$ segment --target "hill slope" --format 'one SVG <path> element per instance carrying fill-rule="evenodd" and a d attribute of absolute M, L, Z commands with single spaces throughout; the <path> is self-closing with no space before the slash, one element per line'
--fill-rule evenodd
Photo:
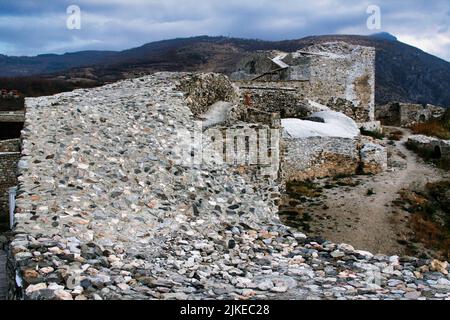
<path fill-rule="evenodd" d="M 337 35 L 307 37 L 302 39 L 273 42 L 257 40 L 206 36 L 160 41 L 147 44 L 140 47 L 119 52 L 103 51 L 87 51 L 62 55 L 44 55 L 33 57 L 12 57 L 0 56 L 0 76 L 5 77 L 27 76 L 47 74 L 46 79 L 61 75 L 68 79 L 88 79 L 99 84 L 110 81 L 157 71 L 214 71 L 228 74 L 232 72 L 240 59 L 257 50 L 273 50 L 294 51 L 316 43 L 335 41 L 345 41 L 349 43 L 375 47 L 377 51 L 376 72 L 376 103 L 381 104 L 392 101 L 419 103 L 430 103 L 450 107 L 450 63 L 396 40 L 396 38 L 388 34 L 378 34 L 373 36 Z"/>

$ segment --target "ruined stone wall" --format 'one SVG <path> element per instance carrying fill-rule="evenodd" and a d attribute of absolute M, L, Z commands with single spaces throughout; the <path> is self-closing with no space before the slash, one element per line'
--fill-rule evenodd
<path fill-rule="evenodd" d="M 430 137 L 422 135 L 413 135 L 408 138 L 407 144 L 411 149 L 415 150 L 429 158 L 438 160 L 439 159 L 450 162 L 450 140 L 444 140 L 433 137 Z"/>
<path fill-rule="evenodd" d="M 184 92 L 189 75 L 165 73 L 158 73 L 144 78 L 127 80 L 98 88 L 78 90 L 49 97 L 27 99 L 27 115 L 22 137 L 23 142 L 16 212 L 15 236 L 10 246 L 10 258 L 11 298 L 24 297 L 28 299 L 121 298 L 148 299 L 152 290 L 149 282 L 155 277 L 172 277 L 168 259 L 163 259 L 163 265 L 157 266 L 160 258 L 172 244 L 178 246 L 181 241 L 219 253 L 207 264 L 212 268 L 223 263 L 222 249 L 216 246 L 210 237 L 223 239 L 224 249 L 237 244 L 224 237 L 224 224 L 231 226 L 243 223 L 250 227 L 275 220 L 277 190 L 278 186 L 272 178 L 254 174 L 258 166 L 230 166 L 204 162 L 188 164 L 184 162 L 186 154 L 182 152 L 178 133 L 194 131 L 197 120 L 194 114 L 216 99 L 224 100 L 228 97 L 224 91 L 199 93 L 195 86 Z M 83 282 L 83 288 L 73 288 L 70 283 L 71 276 Z M 172 292 L 157 293 L 158 299 L 167 299 L 176 294 L 188 294 Z M 127 271 L 133 277 L 132 284 L 120 275 Z M 91 263 L 89 270 L 81 269 L 80 261 Z M 41 259 L 37 265 L 32 256 L 39 251 Z M 142 270 L 142 274 L 131 274 L 134 265 Z M 191 293 L 189 297 L 207 297 L 202 293 Z M 236 129 L 254 128 L 248 124 L 241 124 Z M 16 289 L 14 279 L 18 279 L 21 287 Z M 214 278 L 214 283 L 228 281 Z M 187 274 L 180 277 L 191 281 Z"/>
<path fill-rule="evenodd" d="M 309 57 L 309 71 L 310 77 L 309 82 L 303 82 L 301 90 L 310 99 L 326 105 L 339 112 L 343 101 L 335 100 L 340 98 L 348 101 L 352 103 L 354 108 L 360 109 L 349 114 L 345 113 L 353 118 L 358 122 L 374 121 L 375 93 L 375 48 L 348 45 L 344 43 L 333 43 L 323 45 L 310 47 L 308 51 L 319 53 L 324 53 L 324 55 L 313 55 Z M 354 112 L 357 116 L 351 116 Z"/>
<path fill-rule="evenodd" d="M 281 162 L 280 149 L 281 135 L 282 131 L 280 127 L 269 124 L 257 123 L 260 121 L 255 121 L 255 123 L 241 123 L 225 126 L 219 126 L 211 128 L 203 132 L 204 136 L 203 157 L 209 154 L 213 155 L 212 160 L 217 162 L 220 165 L 227 165 L 230 170 L 250 174 L 255 177 L 268 177 L 275 180 L 279 178 L 280 162 Z"/>
<path fill-rule="evenodd" d="M 285 138 L 283 142 L 283 149 L 284 159 L 281 165 L 282 175 L 284 181 L 301 181 L 316 178 L 343 175 L 351 175 L 355 174 L 359 166 L 359 160 L 360 160 L 357 141 L 353 139 L 349 139 L 329 137 L 312 137 L 301 139 L 289 139 Z"/>
<path fill-rule="evenodd" d="M 259 109 L 254 108 L 245 106 L 242 106 L 239 116 L 240 116 L 240 120 L 251 123 L 259 123 L 268 125 L 273 128 L 281 128 L 281 119 L 279 113 L 275 113 L 263 111 Z"/>
<path fill-rule="evenodd" d="M 0 112 L 0 123 L 3 122 L 7 122 L 5 123 L 12 122 L 24 122 L 25 117 L 23 111 L 9 111 L 5 112 Z"/>
<path fill-rule="evenodd" d="M 251 106 L 270 113 L 279 113 L 281 118 L 301 118 L 309 116 L 305 100 L 302 94 L 297 91 L 280 90 L 260 89 L 247 89 L 245 87 L 240 91 L 245 103 Z"/>
<path fill-rule="evenodd" d="M 6 214 L 9 209 L 8 196 L 8 192 L 7 194 L 9 188 L 17 185 L 17 169 L 18 163 L 20 156 L 20 139 L 11 139 L 9 140 L 4 140 L 0 141 L 0 214 Z"/>
<path fill-rule="evenodd" d="M 186 101 L 195 117 L 208 111 L 210 106 L 218 101 L 231 102 L 237 102 L 238 96 L 236 88 L 232 84 L 226 76 L 218 74 L 208 73 L 204 74 L 190 74 L 182 79 L 177 89 L 185 93 Z"/>
<path fill-rule="evenodd" d="M 332 42 L 313 46 L 306 48 L 301 51 L 288 54 L 282 60 L 290 66 L 286 72 L 268 75 L 259 79 L 253 84 L 272 86 L 273 84 L 296 88 L 300 94 L 309 99 L 327 106 L 336 111 L 342 112 L 358 122 L 374 121 L 375 95 L 375 49 L 370 47 L 355 46 L 342 42 Z M 235 74 L 234 80 L 251 79 L 251 72 L 260 71 L 269 68 L 269 64 L 265 63 L 257 67 L 260 60 L 260 55 L 251 63 L 247 61 L 239 70 L 239 77 Z M 242 73 L 248 73 L 244 78 Z M 273 53 L 267 52 L 268 57 Z"/>
<path fill-rule="evenodd" d="M 377 119 L 381 121 L 383 125 L 388 125 L 408 127 L 418 123 L 423 123 L 433 119 L 437 119 L 443 116 L 446 109 L 428 104 L 428 105 L 402 103 L 392 102 L 386 105 L 376 107 L 375 115 Z"/>
<path fill-rule="evenodd" d="M 0 154 L 0 169 L 1 173 L 0 180 L 0 186 L 6 188 L 14 185 L 14 183 L 16 180 L 17 169 L 17 165 L 20 156 L 20 152 L 4 152 Z"/>
<path fill-rule="evenodd" d="M 185 154 L 179 151 L 180 141 L 178 133 L 194 130 L 198 119 L 189 108 L 184 92 L 178 89 L 184 78 L 180 73 L 158 73 L 138 79 L 131 79 L 97 88 L 77 90 L 52 96 L 27 99 L 27 118 L 22 137 L 23 142 L 16 211 L 16 223 L 8 257 L 9 298 L 42 300 L 175 299 L 179 300 L 309 299 L 403 299 L 411 277 L 392 274 L 393 268 L 418 272 L 418 278 L 435 278 L 440 288 L 423 281 L 423 290 L 430 299 L 448 297 L 447 265 L 440 276 L 432 269 L 423 270 L 429 261 L 404 260 L 357 250 L 348 245 L 319 241 L 282 225 L 277 216 L 279 182 L 253 173 L 255 168 L 204 163 L 191 165 L 183 164 Z M 312 138 L 307 141 L 294 141 L 285 163 L 291 163 L 299 169 L 307 169 L 306 160 L 314 159 L 317 170 L 324 174 L 351 171 L 357 156 L 356 148 L 351 140 Z M 344 274 L 341 287 L 331 292 L 325 268 L 335 275 L 341 271 L 346 260 Z M 369 284 L 366 277 L 373 274 L 373 270 L 380 270 L 380 285 Z M 402 291 L 389 285 L 391 279 L 401 283 Z M 237 129 L 256 128 L 250 124 L 235 124 Z M 327 161 L 334 162 L 333 168 L 327 167 Z M 371 273 L 361 272 L 362 265 Z"/>
<path fill-rule="evenodd" d="M 431 105 L 426 105 L 426 106 L 415 104 L 400 104 L 400 125 L 406 127 L 413 125 L 417 123 L 422 123 L 434 119 L 440 118 L 445 113 L 445 109 Z"/>

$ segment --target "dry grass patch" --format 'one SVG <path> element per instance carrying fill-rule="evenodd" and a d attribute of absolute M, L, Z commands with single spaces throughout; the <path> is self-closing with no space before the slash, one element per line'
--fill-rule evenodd
<path fill-rule="evenodd" d="M 400 199 L 395 203 L 412 214 L 408 223 L 414 232 L 415 241 L 420 242 L 427 248 L 435 251 L 439 258 L 446 259 L 450 259 L 450 180 L 433 183 L 426 184 L 426 191 L 422 193 L 409 190 L 402 190 L 400 193 Z"/>
<path fill-rule="evenodd" d="M 450 139 L 450 131 L 448 127 L 443 123 L 439 121 L 431 121 L 431 122 L 415 124 L 411 128 L 414 134 L 418 134 L 435 137 L 446 140 Z"/>

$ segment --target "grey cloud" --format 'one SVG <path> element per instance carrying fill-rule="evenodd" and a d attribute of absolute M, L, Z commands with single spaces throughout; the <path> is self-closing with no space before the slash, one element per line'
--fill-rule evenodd
<path fill-rule="evenodd" d="M 140 45 L 147 42 L 170 38 L 208 34 L 255 38 L 271 40 L 299 38 L 307 35 L 329 34 L 346 32 L 351 33 L 366 34 L 374 32 L 366 29 L 367 9 L 368 4 L 378 4 L 382 11 L 382 30 L 398 35 L 450 61 L 449 43 L 445 43 L 450 37 L 449 23 L 450 5 L 449 0 L 399 0 L 395 1 L 387 0 L 362 1 L 344 0 L 318 0 L 314 1 L 298 0 L 160 0 L 88 0 L 36 1 L 26 0 L 16 1 L 0 0 L 0 52 L 14 55 L 72 51 L 88 49 L 107 49 L 118 50 Z M 79 5 L 82 10 L 82 30 L 67 30 L 65 26 L 66 14 L 65 10 L 69 4 Z M 431 45 L 429 39 L 436 39 L 436 44 Z"/>

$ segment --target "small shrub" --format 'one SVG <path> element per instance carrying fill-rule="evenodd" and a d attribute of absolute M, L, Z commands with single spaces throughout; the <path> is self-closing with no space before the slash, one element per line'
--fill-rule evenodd
<path fill-rule="evenodd" d="M 426 192 L 416 192 L 409 190 L 402 190 L 400 193 L 400 199 L 394 202 L 395 205 L 399 206 L 412 213 L 410 218 L 409 223 L 414 232 L 416 240 L 424 244 L 425 247 L 433 249 L 445 259 L 450 259 L 450 221 L 448 192 L 450 189 L 450 180 L 447 180 L 434 183 L 430 183 L 426 185 Z"/>
<path fill-rule="evenodd" d="M 400 141 L 403 137 L 403 132 L 401 131 L 395 131 L 390 133 L 389 132 L 388 138 L 391 140 L 396 141 Z"/>
<path fill-rule="evenodd" d="M 304 197 L 313 198 L 321 196 L 322 192 L 322 189 L 315 184 L 315 183 L 307 181 L 292 181 L 287 183 L 286 188 L 287 194 L 294 199 L 300 199 Z"/>
<path fill-rule="evenodd" d="M 386 137 L 381 133 L 376 131 L 370 131 L 366 130 L 363 128 L 361 128 L 360 131 L 362 135 L 372 137 L 376 139 L 382 140 Z"/>

